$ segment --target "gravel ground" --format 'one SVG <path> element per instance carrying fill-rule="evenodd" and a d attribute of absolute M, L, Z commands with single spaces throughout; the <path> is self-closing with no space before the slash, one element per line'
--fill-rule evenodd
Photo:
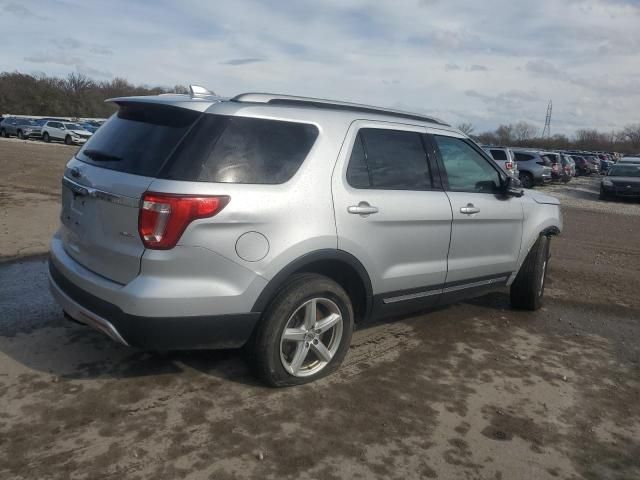
<path fill-rule="evenodd" d="M 0 479 L 170 479 L 293 478 L 298 479 L 413 478 L 522 479 L 636 479 L 640 477 L 640 303 L 638 292 L 640 268 L 640 204 L 616 202 L 602 206 L 592 193 L 581 208 L 564 206 L 565 231 L 553 242 L 545 306 L 537 312 L 512 311 L 505 291 L 410 317 L 359 327 L 344 365 L 337 374 L 307 386 L 278 390 L 268 389 L 255 382 L 238 351 L 154 353 L 128 349 L 87 328 L 65 320 L 47 292 L 46 264 L 43 259 L 23 256 L 0 265 Z M 13 162 L 22 162 L 25 187 L 13 182 L 14 201 L 3 203 L 6 242 L 21 245 L 14 212 L 23 196 L 36 189 L 46 200 L 33 200 L 36 209 L 53 200 L 67 151 L 59 152 L 60 160 L 22 158 L 42 149 L 67 147 L 12 143 Z M 568 201 L 581 201 L 572 190 L 592 192 L 597 179 L 580 179 L 568 186 L 542 188 Z M 43 213 L 30 235 L 46 245 L 49 221 Z M 0 165 L 9 148 L 0 143 Z M 40 176 L 42 185 L 31 179 Z"/>
<path fill-rule="evenodd" d="M 603 201 L 598 199 L 600 184 L 603 176 L 597 175 L 575 177 L 568 184 L 556 183 L 535 189 L 543 191 L 560 199 L 563 206 L 577 208 L 590 211 L 602 213 L 612 213 L 636 216 L 640 215 L 640 210 L 638 207 L 638 200 L 620 199 Z"/>

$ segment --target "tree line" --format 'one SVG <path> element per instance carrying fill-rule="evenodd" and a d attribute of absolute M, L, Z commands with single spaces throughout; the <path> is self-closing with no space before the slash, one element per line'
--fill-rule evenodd
<path fill-rule="evenodd" d="M 116 110 L 115 105 L 103 102 L 108 98 L 139 95 L 156 95 L 166 93 L 188 93 L 188 88 L 179 84 L 171 88 L 134 85 L 122 77 L 106 81 L 96 81 L 82 74 L 72 73 L 63 78 L 41 74 L 32 75 L 16 72 L 1 72 L 0 77 L 0 114 L 10 114 L 47 116 L 106 118 Z M 614 151 L 626 153 L 636 153 L 640 151 L 640 123 L 627 126 L 620 131 L 602 132 L 595 129 L 585 129 L 576 131 L 572 138 L 559 133 L 548 138 L 541 138 L 540 133 L 536 126 L 523 121 L 514 124 L 501 125 L 494 131 L 476 134 L 474 126 L 469 123 L 459 124 L 458 128 L 482 144 L 518 146 L 551 149 L 569 149 Z"/>
<path fill-rule="evenodd" d="M 479 143 L 485 145 L 498 145 L 536 148 L 554 150 L 572 150 L 603 151 L 627 153 L 640 153 L 640 123 L 628 125 L 619 131 L 603 132 L 596 129 L 581 129 L 576 131 L 572 137 L 562 134 L 556 134 L 549 137 L 541 137 L 539 128 L 527 122 L 522 121 L 514 124 L 502 124 L 496 130 L 477 134 L 473 125 L 469 123 L 461 123 L 457 128 L 470 136 Z"/>
<path fill-rule="evenodd" d="M 144 95 L 156 95 L 164 93 L 187 93 L 188 89 L 180 84 L 172 88 L 137 86 L 122 78 L 117 78 L 107 81 L 96 81 L 82 74 L 72 73 L 63 78 L 38 74 L 32 75 L 15 72 L 1 72 L 0 77 L 0 114 L 73 117 L 106 118 L 116 111 L 116 105 L 105 103 L 105 99 L 123 96 Z"/>

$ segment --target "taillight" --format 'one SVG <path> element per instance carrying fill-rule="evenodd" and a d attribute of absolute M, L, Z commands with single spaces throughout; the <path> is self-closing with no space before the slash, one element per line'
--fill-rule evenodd
<path fill-rule="evenodd" d="M 513 163 L 508 161 L 509 162 L 505 162 L 505 168 L 508 170 L 512 170 L 513 168 Z"/>
<path fill-rule="evenodd" d="M 552 171 L 554 172 L 558 172 L 558 164 L 552 164 Z"/>
<path fill-rule="evenodd" d="M 141 238 L 146 248 L 155 249 L 170 249 L 175 246 L 186 228 L 193 220 L 212 217 L 222 210 L 231 198 L 227 196 L 200 196 L 167 194 L 152 192 L 144 192 L 139 213 L 138 230 Z"/>

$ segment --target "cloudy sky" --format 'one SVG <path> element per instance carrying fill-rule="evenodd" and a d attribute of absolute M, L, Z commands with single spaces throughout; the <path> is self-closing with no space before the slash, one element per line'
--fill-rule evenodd
<path fill-rule="evenodd" d="M 430 113 L 454 124 L 469 121 L 480 131 L 495 128 L 498 124 L 527 120 L 542 128 L 548 101 L 553 99 L 552 133 L 570 133 L 579 128 L 617 129 L 628 123 L 640 123 L 640 0 L 409 0 L 367 1 L 355 0 L 181 1 L 0 0 L 0 70 L 62 75 L 78 71 L 99 80 L 116 76 L 151 86 L 199 83 L 226 97 L 245 91 L 269 91 L 340 99 Z"/>

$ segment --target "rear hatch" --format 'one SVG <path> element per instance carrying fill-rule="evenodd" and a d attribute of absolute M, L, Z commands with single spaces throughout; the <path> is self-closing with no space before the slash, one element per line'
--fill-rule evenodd
<path fill-rule="evenodd" d="M 120 104 L 120 109 L 90 139 L 68 164 L 63 179 L 62 196 L 61 233 L 65 250 L 76 261 L 93 272 L 118 283 L 125 284 L 133 279 L 139 272 L 141 259 L 145 248 L 138 234 L 138 220 L 140 199 L 173 151 L 202 113 L 198 111 L 161 104 L 125 102 Z"/>

